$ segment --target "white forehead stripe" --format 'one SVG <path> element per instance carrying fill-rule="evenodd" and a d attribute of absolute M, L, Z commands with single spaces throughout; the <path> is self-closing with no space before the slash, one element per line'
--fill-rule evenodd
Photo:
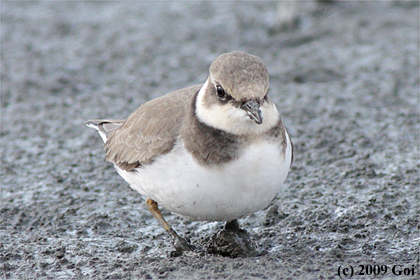
<path fill-rule="evenodd" d="M 214 94 L 211 92 L 205 92 L 210 82 L 208 78 L 206 82 L 202 87 L 198 93 L 196 104 L 196 114 L 198 119 L 202 122 L 213 127 L 235 135 L 256 134 L 266 133 L 267 131 L 277 124 L 279 118 L 279 114 L 275 105 L 273 102 L 264 102 L 260 109 L 262 113 L 263 123 L 259 125 L 252 120 L 250 118 L 243 109 L 232 106 L 230 102 L 223 104 L 217 102 L 208 106 L 210 104 L 204 104 L 204 98 L 205 94 Z"/>

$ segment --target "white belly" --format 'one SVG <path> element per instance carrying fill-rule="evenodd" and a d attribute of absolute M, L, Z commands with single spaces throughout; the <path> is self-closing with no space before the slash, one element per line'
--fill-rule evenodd
<path fill-rule="evenodd" d="M 137 168 L 135 172 L 127 172 L 115 167 L 120 175 L 136 190 L 146 197 L 154 200 L 162 206 L 172 212 L 191 220 L 216 221 L 226 221 L 236 219 L 255 212 L 267 206 L 281 188 L 289 170 L 291 159 L 291 145 L 288 139 L 286 152 L 282 153 L 278 144 L 273 144 L 266 142 L 261 142 L 249 146 L 239 159 L 217 166 L 207 166 L 199 165 L 193 157 L 187 153 L 181 141 L 179 141 L 170 153 L 157 157 L 153 163 Z"/>

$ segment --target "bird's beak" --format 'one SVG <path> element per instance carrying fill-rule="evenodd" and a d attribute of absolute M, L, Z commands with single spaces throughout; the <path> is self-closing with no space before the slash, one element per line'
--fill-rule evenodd
<path fill-rule="evenodd" d="M 260 106 L 258 102 L 252 99 L 246 101 L 241 105 L 241 109 L 245 110 L 245 111 L 250 118 L 258 124 L 260 124 L 264 121 L 263 120 L 261 113 Z"/>

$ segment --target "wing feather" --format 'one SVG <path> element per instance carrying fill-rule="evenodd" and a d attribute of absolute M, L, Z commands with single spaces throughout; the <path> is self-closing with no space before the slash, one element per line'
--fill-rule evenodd
<path fill-rule="evenodd" d="M 161 97 L 152 100 L 144 104 L 131 114 L 124 123 L 110 134 L 105 145 L 106 153 L 106 160 L 114 163 L 124 170 L 131 171 L 138 166 L 153 161 L 156 156 L 168 152 L 172 149 L 179 134 L 180 128 L 187 111 L 187 107 L 190 103 L 194 94 L 196 94 L 202 85 L 196 85 L 187 88 L 181 89 Z"/>

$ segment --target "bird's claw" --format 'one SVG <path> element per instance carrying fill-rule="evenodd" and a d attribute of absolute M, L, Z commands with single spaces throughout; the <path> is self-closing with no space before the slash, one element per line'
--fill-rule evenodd
<path fill-rule="evenodd" d="M 175 249 L 175 251 L 171 252 L 171 256 L 174 257 L 181 256 L 183 253 L 188 252 L 198 253 L 200 252 L 198 248 L 192 245 L 185 239 L 179 236 L 173 238 L 173 245 Z"/>

